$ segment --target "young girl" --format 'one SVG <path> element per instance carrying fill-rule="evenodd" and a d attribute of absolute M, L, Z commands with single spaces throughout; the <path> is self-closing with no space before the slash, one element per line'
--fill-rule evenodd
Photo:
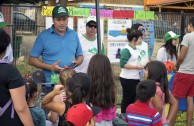
<path fill-rule="evenodd" d="M 72 68 L 68 68 L 70 67 L 63 69 L 60 73 L 59 77 L 60 81 L 60 85 L 61 83 L 66 89 L 67 85 L 67 84 L 71 77 L 75 74 L 75 70 Z M 63 121 L 65 120 L 64 116 L 60 116 L 59 113 L 58 113 L 51 111 L 50 112 L 48 115 L 48 119 L 54 124 L 56 124 L 58 121 L 58 126 L 62 126 L 63 125 Z M 63 92 L 59 95 L 55 96 L 53 101 L 58 102 L 56 101 L 60 101 L 65 102 L 67 98 L 66 95 L 66 94 L 67 93 Z"/>
<path fill-rule="evenodd" d="M 121 113 L 126 113 L 126 107 L 130 104 L 135 102 L 136 94 L 136 86 L 139 82 L 140 81 L 140 77 L 139 72 L 144 68 L 140 64 L 141 59 L 140 54 L 137 48 L 135 47 L 142 41 L 141 39 L 142 33 L 138 30 L 133 30 L 128 28 L 127 31 L 127 36 L 129 43 L 130 44 L 127 44 L 121 52 L 120 64 L 121 70 L 120 77 L 121 87 L 122 85 L 123 96 L 121 106 Z"/>
<path fill-rule="evenodd" d="M 171 31 L 167 32 L 164 36 L 164 39 L 165 43 L 158 51 L 156 58 L 158 60 L 162 62 L 168 61 L 172 61 L 172 62 L 176 63 L 177 57 L 176 45 L 178 41 L 178 37 L 179 39 L 180 35 L 178 35 Z"/>
<path fill-rule="evenodd" d="M 112 121 L 116 116 L 116 87 L 114 82 L 113 75 L 110 62 L 107 56 L 106 56 L 102 54 L 95 54 L 91 59 L 89 63 L 88 72 L 87 72 L 89 77 L 90 77 L 92 84 L 91 88 L 90 93 L 89 99 L 92 104 L 96 106 L 101 107 L 101 111 L 100 113 L 96 115 L 95 122 L 96 120 L 96 126 L 112 126 Z"/>
<path fill-rule="evenodd" d="M 151 102 L 150 101 L 151 106 L 152 106 L 157 109 L 160 114 L 162 118 L 162 120 L 163 126 L 169 126 L 167 125 L 173 126 L 176 118 L 175 118 L 176 116 L 175 115 L 177 114 L 178 104 L 176 100 L 169 90 L 168 88 L 168 84 L 167 73 L 165 65 L 162 62 L 158 61 L 151 61 L 146 65 L 145 78 L 147 79 L 151 79 L 156 81 L 156 87 L 157 85 L 156 93 Z M 165 108 L 167 103 L 169 103 L 170 106 L 169 111 L 167 116 L 166 118 Z"/>
<path fill-rule="evenodd" d="M 29 106 L 33 121 L 34 125 L 37 126 L 46 126 L 46 119 L 44 111 L 40 108 L 36 107 L 36 100 L 38 96 L 38 92 L 37 85 L 34 81 L 30 80 L 31 81 L 26 81 L 26 97 L 28 105 Z"/>
<path fill-rule="evenodd" d="M 62 121 L 60 125 L 67 126 L 69 125 L 65 118 L 67 111 L 72 105 L 80 103 L 85 103 L 89 105 L 91 104 L 87 103 L 88 96 L 91 84 L 91 82 L 87 74 L 81 73 L 77 73 L 75 74 L 74 74 L 67 84 L 66 88 L 65 86 L 65 89 L 63 85 L 57 85 L 55 86 L 53 91 L 46 95 L 42 101 L 42 105 L 48 109 L 57 113 L 59 113 L 59 115 L 64 117 L 63 123 Z M 61 101 L 53 101 L 53 100 L 55 96 L 60 94 L 65 91 L 66 92 L 67 98 L 66 102 L 65 103 Z"/>

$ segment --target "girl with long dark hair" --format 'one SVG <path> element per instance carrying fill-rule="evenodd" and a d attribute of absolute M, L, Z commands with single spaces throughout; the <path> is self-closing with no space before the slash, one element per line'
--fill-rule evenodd
<path fill-rule="evenodd" d="M 168 85 L 167 72 L 166 67 L 162 62 L 158 61 L 150 61 L 146 66 L 145 74 L 145 78 L 148 79 L 150 79 L 156 81 L 156 93 L 154 97 L 152 98 L 151 103 L 150 101 L 152 107 L 156 108 L 156 109 L 160 114 L 162 118 L 162 122 L 163 126 L 169 126 L 167 125 L 173 126 L 175 122 L 176 118 L 175 114 L 176 115 L 177 114 L 178 104 L 176 100 L 169 90 Z M 167 102 L 170 106 L 169 111 L 167 117 L 166 116 L 165 110 Z"/>
<path fill-rule="evenodd" d="M 96 115 L 95 122 L 96 120 L 96 126 L 112 126 L 112 121 L 116 116 L 116 86 L 115 86 L 113 74 L 110 62 L 107 56 L 106 56 L 102 54 L 95 54 L 91 59 L 89 63 L 88 72 L 87 72 L 89 77 L 90 77 L 92 84 L 90 91 L 89 99 L 92 104 L 101 108 L 101 112 L 100 113 Z"/>

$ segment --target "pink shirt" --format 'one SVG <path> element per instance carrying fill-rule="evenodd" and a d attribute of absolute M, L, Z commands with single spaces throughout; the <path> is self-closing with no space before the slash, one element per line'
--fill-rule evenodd
<path fill-rule="evenodd" d="M 156 90 L 156 94 L 160 96 L 163 104 L 163 108 L 161 117 L 162 119 L 162 124 L 166 124 L 167 123 L 166 119 L 165 106 L 166 108 L 165 99 L 165 95 L 163 91 L 161 90 L 160 83 L 156 82 L 157 87 Z M 150 101 L 150 106 L 153 107 L 152 103 Z"/>
<path fill-rule="evenodd" d="M 116 106 L 115 106 L 113 107 L 112 107 L 108 109 L 101 108 L 101 112 L 96 115 L 95 120 L 97 122 L 101 122 L 103 120 L 110 121 L 114 119 L 115 117 L 116 119 Z"/>

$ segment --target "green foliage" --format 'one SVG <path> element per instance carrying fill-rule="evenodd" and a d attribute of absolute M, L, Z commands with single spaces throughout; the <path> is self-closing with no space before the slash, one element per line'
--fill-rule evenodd
<path fill-rule="evenodd" d="M 36 69 L 36 68 L 29 65 L 26 59 L 24 62 L 17 62 L 16 65 L 17 68 L 20 72 L 22 76 L 25 76 L 27 74 L 32 74 L 32 71 L 33 73 Z"/>

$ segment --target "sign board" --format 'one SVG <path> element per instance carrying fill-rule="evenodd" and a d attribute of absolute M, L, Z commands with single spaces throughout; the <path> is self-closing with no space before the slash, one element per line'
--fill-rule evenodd
<path fill-rule="evenodd" d="M 126 28 L 131 28 L 132 22 L 132 20 L 130 19 L 109 19 L 108 22 L 108 40 L 111 41 L 127 41 L 127 35 Z"/>
<path fill-rule="evenodd" d="M 129 43 L 127 42 L 108 42 L 108 52 L 107 50 L 108 55 L 107 53 L 109 59 L 111 63 L 116 63 L 120 62 L 120 53 L 123 48 Z"/>

